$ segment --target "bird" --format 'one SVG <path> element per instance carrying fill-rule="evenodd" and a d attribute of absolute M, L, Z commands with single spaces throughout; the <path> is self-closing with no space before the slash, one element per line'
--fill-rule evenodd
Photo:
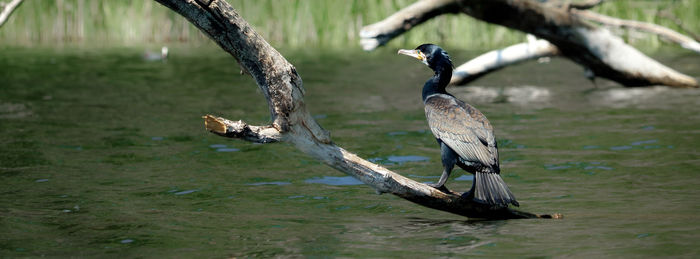
<path fill-rule="evenodd" d="M 423 44 L 411 50 L 401 49 L 397 53 L 416 58 L 434 71 L 434 75 L 425 82 L 422 92 L 425 113 L 428 124 L 440 147 L 441 153 L 441 161 L 444 169 L 438 182 L 429 186 L 439 189 L 443 188 L 455 165 L 475 175 L 471 189 L 461 195 L 479 203 L 488 205 L 493 208 L 503 208 L 511 205 L 520 206 L 500 175 L 499 157 L 495 138 L 492 126 L 488 120 L 479 110 L 450 94 L 445 89 L 451 80 L 453 65 L 448 53 L 437 45 L 431 44 Z"/>
<path fill-rule="evenodd" d="M 167 46 L 163 46 L 160 53 L 153 52 L 149 51 L 144 52 L 142 56 L 142 58 L 146 61 L 161 61 L 166 62 L 169 51 Z"/>

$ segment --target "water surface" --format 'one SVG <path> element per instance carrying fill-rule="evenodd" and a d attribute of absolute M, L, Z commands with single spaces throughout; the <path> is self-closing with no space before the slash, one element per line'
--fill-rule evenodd
<path fill-rule="evenodd" d="M 0 212 L 0 256 L 5 257 L 253 257 L 291 256 L 326 257 L 657 257 L 696 257 L 700 252 L 700 219 L 699 190 L 700 91 L 658 87 L 627 89 L 601 79 L 596 90 L 582 75 L 583 69 L 555 57 L 550 64 L 525 63 L 482 78 L 469 87 L 448 90 L 479 108 L 494 125 L 499 146 L 503 177 L 526 212 L 565 214 L 564 220 L 477 221 L 422 207 L 390 195 L 377 195 L 374 190 L 306 156 L 285 143 L 259 145 L 219 137 L 204 131 L 201 115 L 213 114 L 258 125 L 269 123 L 267 105 L 249 76 L 239 74 L 238 66 L 229 55 L 215 50 L 195 52 L 174 48 L 168 62 L 143 62 L 138 49 L 78 50 L 3 49 L 0 53 Z M 397 56 L 392 49 L 371 53 L 281 51 L 294 64 L 303 79 L 308 107 L 325 129 L 331 130 L 334 143 L 417 181 L 435 181 L 442 171 L 438 147 L 426 125 L 420 99 L 420 87 L 431 72 L 418 62 Z M 660 60 L 696 77 L 700 75 L 700 57 L 689 53 L 659 55 Z M 458 190 L 467 191 L 473 178 L 456 169 L 446 186 Z M 456 63 L 462 62 L 478 53 L 450 51 Z"/>

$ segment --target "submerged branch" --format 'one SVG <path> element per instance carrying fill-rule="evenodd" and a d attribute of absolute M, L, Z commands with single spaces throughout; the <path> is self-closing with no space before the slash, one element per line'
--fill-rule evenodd
<path fill-rule="evenodd" d="M 561 218 L 560 214 L 548 215 L 540 215 L 514 210 L 509 208 L 493 209 L 483 204 L 478 203 L 455 192 L 439 190 L 407 178 L 361 158 L 333 144 L 330 139 L 330 134 L 321 128 L 306 109 L 303 98 L 304 92 L 301 79 L 293 66 L 253 30 L 247 22 L 241 18 L 235 10 L 223 0 L 156 0 L 185 17 L 207 34 L 225 50 L 231 54 L 251 74 L 267 99 L 273 122 L 270 126 L 257 127 L 212 116 L 204 116 L 207 129 L 217 134 L 229 137 L 236 137 L 257 142 L 268 138 L 294 144 L 296 148 L 312 157 L 369 185 L 380 193 L 390 193 L 424 206 L 474 218 L 508 219 L 513 218 Z"/>
<path fill-rule="evenodd" d="M 0 11 L 0 27 L 4 24 L 12 13 L 23 1 L 24 0 L 13 0 L 8 3 L 0 3 L 0 8 L 2 8 L 2 11 Z"/>

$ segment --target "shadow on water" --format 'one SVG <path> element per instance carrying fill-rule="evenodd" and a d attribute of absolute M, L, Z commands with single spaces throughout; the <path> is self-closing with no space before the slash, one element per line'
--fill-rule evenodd
<path fill-rule="evenodd" d="M 447 256 L 470 255 L 477 255 L 481 253 L 477 249 L 488 249 L 499 244 L 493 237 L 497 235 L 502 228 L 508 224 L 504 221 L 492 220 L 437 220 L 428 218 L 408 217 L 401 220 L 382 220 L 375 222 L 372 226 L 351 224 L 347 225 L 350 237 L 354 239 L 358 236 L 366 237 L 363 242 L 356 242 L 356 246 L 361 247 L 366 246 L 366 242 L 371 243 L 392 244 L 392 240 L 410 240 L 414 243 L 412 250 L 406 247 L 402 249 L 417 251 L 423 249 L 427 249 L 416 254 L 427 254 Z M 369 236 L 362 233 L 366 231 L 373 233 L 385 233 L 390 236 L 376 235 Z M 386 248 L 390 251 L 398 248 Z"/>

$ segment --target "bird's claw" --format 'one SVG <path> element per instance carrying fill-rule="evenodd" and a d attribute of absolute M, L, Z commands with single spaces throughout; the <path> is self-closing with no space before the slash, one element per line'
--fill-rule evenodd
<path fill-rule="evenodd" d="M 432 184 L 426 184 L 429 186 L 444 192 L 447 192 L 448 191 L 447 187 L 443 184 L 444 185 Z"/>

